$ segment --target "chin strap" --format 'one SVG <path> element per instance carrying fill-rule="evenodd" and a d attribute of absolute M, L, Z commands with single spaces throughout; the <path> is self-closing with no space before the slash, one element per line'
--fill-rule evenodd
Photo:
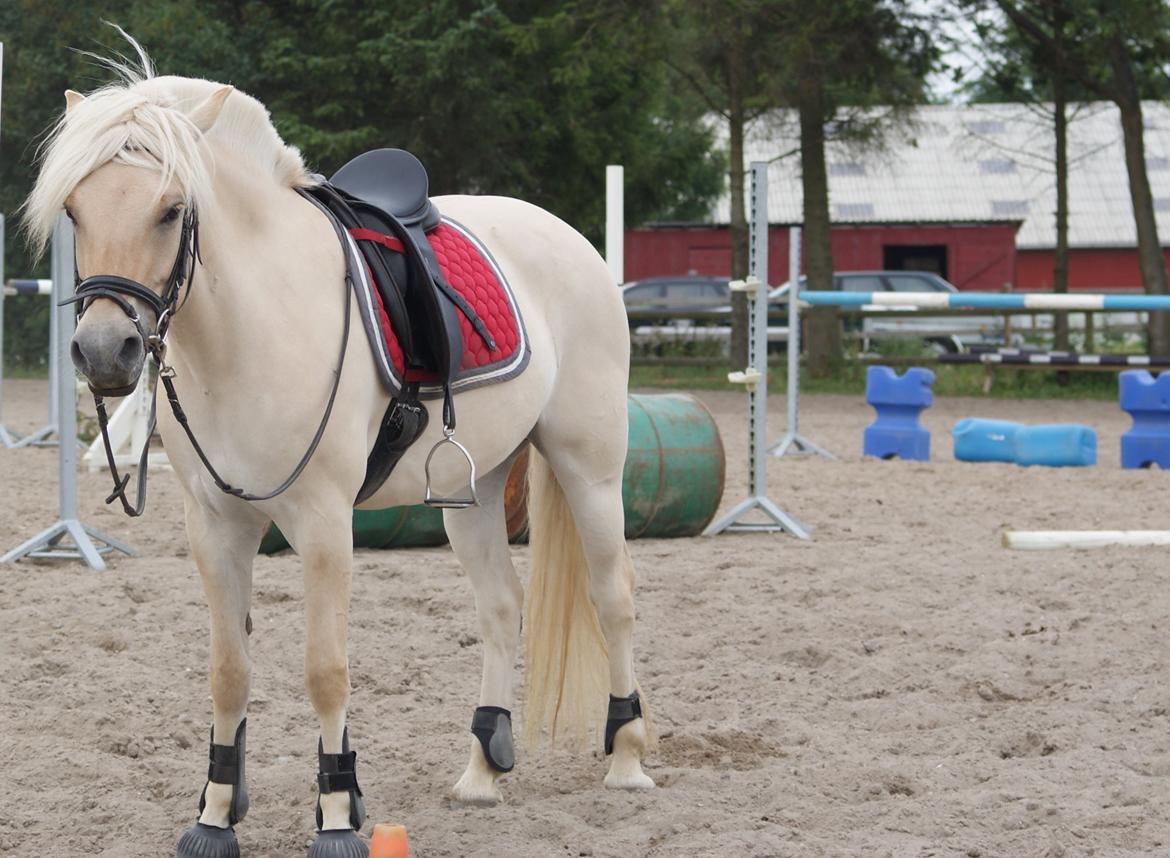
<path fill-rule="evenodd" d="M 605 755 L 613 754 L 614 739 L 618 730 L 627 723 L 642 717 L 642 713 L 639 694 L 636 690 L 627 697 L 616 697 L 611 695 L 609 699 L 608 716 L 605 732 L 604 745 Z"/>
<path fill-rule="evenodd" d="M 318 784 L 321 795 L 343 792 L 349 792 L 350 826 L 355 831 L 360 830 L 365 820 L 366 815 L 361 790 L 356 777 L 356 753 L 350 750 L 347 727 L 343 732 L 342 743 L 342 752 L 338 754 L 327 754 L 323 752 L 323 743 L 319 738 L 318 749 L 319 767 Z M 323 827 L 323 814 L 319 797 L 316 812 L 316 822 L 319 832 Z"/>
<path fill-rule="evenodd" d="M 214 728 L 212 728 L 209 756 L 208 782 L 233 786 L 233 790 L 229 813 L 229 825 L 234 826 L 246 816 L 249 806 L 245 777 L 245 758 L 246 718 L 238 725 L 233 745 L 219 745 L 215 743 Z M 199 800 L 199 813 L 202 814 L 206 806 L 206 797 L 207 787 L 206 784 Z"/>

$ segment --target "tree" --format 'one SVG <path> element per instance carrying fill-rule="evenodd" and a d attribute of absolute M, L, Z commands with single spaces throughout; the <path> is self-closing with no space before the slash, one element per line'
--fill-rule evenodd
<path fill-rule="evenodd" d="M 825 158 L 826 124 L 833 123 L 835 136 L 877 144 L 897 109 L 922 100 L 924 78 L 938 56 L 929 34 L 909 8 L 909 0 L 736 0 L 731 2 L 698 1 L 686 4 L 681 26 L 690 33 L 688 62 L 675 61 L 676 70 L 706 99 L 708 106 L 728 123 L 733 278 L 745 275 L 747 267 L 747 231 L 744 207 L 744 129 L 766 109 L 794 107 L 800 124 L 806 272 L 811 289 L 831 289 L 832 268 L 828 190 Z M 824 375 L 841 351 L 839 326 L 834 311 L 810 313 L 809 360 L 813 374 Z M 733 359 L 742 364 L 747 357 L 741 340 L 733 340 Z M 733 318 L 738 330 L 746 330 L 746 312 Z M 867 110 L 881 104 L 891 109 Z"/>
<path fill-rule="evenodd" d="M 816 0 L 790 0 L 772 6 L 774 31 L 779 35 L 777 48 L 787 60 L 788 72 L 774 77 L 777 102 L 794 105 L 799 116 L 804 214 L 805 267 L 809 289 L 826 291 L 832 287 L 831 225 L 825 156 L 826 126 L 833 123 L 833 136 L 878 146 L 892 118 L 923 99 L 925 77 L 938 61 L 938 51 L 923 20 L 911 13 L 907 0 L 841 0 L 827 5 Z M 808 356 L 810 373 L 819 376 L 827 375 L 841 355 L 841 329 L 835 312 L 811 312 L 809 319 Z"/>
<path fill-rule="evenodd" d="M 1168 288 L 1166 269 L 1158 234 L 1145 160 L 1142 96 L 1149 93 L 1155 81 L 1164 82 L 1163 66 L 1170 61 L 1170 10 L 1162 0 L 1064 0 L 1065 14 L 1058 19 L 1046 14 L 1052 0 L 994 0 L 1022 38 L 1064 74 L 1090 92 L 1117 105 L 1123 134 L 1124 151 L 1138 242 L 1138 253 L 1144 288 L 1150 294 L 1167 294 Z M 1150 313 L 1149 346 L 1151 354 L 1170 354 L 1170 321 L 1165 313 Z"/>
<path fill-rule="evenodd" d="M 773 103 L 772 78 L 784 68 L 769 22 L 775 0 L 681 0 L 670 5 L 675 36 L 670 64 L 681 82 L 699 96 L 709 111 L 726 123 L 728 135 L 727 173 L 730 202 L 731 279 L 742 279 L 748 275 L 749 230 L 747 222 L 745 192 L 746 176 L 744 146 L 747 127 Z M 748 363 L 747 346 L 748 319 L 746 293 L 732 293 L 732 315 L 730 351 L 732 366 L 743 367 Z"/>
<path fill-rule="evenodd" d="M 625 164 L 627 221 L 698 219 L 722 188 L 711 129 L 701 122 L 701 108 L 672 89 L 659 45 L 665 29 L 657 8 L 626 0 L 557 3 L 552 0 L 444 0 L 424 4 L 373 0 L 140 0 L 128 3 L 111 0 L 14 0 L 0 5 L 0 36 L 7 44 L 4 119 L 5 158 L 0 169 L 0 210 L 12 212 L 28 192 L 35 170 L 33 140 L 61 113 L 64 88 L 91 89 L 109 77 L 69 48 L 74 46 L 102 53 L 127 48 L 101 20 L 117 21 L 146 46 L 161 72 L 229 81 L 265 103 L 284 138 L 301 149 L 313 168 L 327 175 L 359 152 L 384 145 L 410 149 L 429 167 L 432 193 L 490 193 L 522 197 L 558 214 L 600 245 L 604 227 L 604 165 Z M 32 274 L 31 262 L 10 231 L 8 270 Z"/>
<path fill-rule="evenodd" d="M 1067 294 L 1069 253 L 1068 234 L 1068 178 L 1069 172 L 1068 133 L 1070 100 L 1085 100 L 1091 96 L 1069 76 L 1066 67 L 1069 61 L 1066 32 L 1070 15 L 1065 0 L 1047 0 L 1034 11 L 1045 21 L 1053 35 L 1052 44 L 1047 46 L 1022 38 L 1017 29 L 1010 25 L 980 22 L 976 29 L 985 49 L 986 67 L 982 76 L 970 89 L 975 102 L 1016 102 L 1030 105 L 1053 130 L 1053 167 L 1056 193 L 1053 292 Z M 1054 348 L 1067 351 L 1070 347 L 1068 312 L 1054 313 Z M 982 0 L 966 4 L 972 11 L 984 7 Z"/>

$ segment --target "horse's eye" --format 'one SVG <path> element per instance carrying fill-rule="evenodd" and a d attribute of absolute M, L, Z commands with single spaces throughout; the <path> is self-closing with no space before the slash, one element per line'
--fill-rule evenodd
<path fill-rule="evenodd" d="M 182 210 L 182 206 L 177 204 L 166 211 L 160 221 L 160 223 L 164 225 L 172 223 L 177 220 Z"/>

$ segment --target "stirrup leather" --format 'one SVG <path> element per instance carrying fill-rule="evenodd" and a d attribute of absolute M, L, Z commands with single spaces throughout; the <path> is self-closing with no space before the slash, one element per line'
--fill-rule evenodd
<path fill-rule="evenodd" d="M 318 749 L 319 766 L 318 781 L 319 791 L 321 795 L 344 791 L 349 793 L 349 824 L 354 831 L 359 831 L 365 820 L 366 816 L 362 793 L 356 777 L 356 753 L 350 750 L 347 727 L 343 732 L 342 743 L 342 752 L 338 754 L 327 754 L 323 752 L 323 743 L 319 738 Z M 323 814 L 319 796 L 316 811 L 317 830 L 321 831 L 323 826 Z"/>
<path fill-rule="evenodd" d="M 245 818 L 249 805 L 245 776 L 246 718 L 239 724 L 232 746 L 215 744 L 214 727 L 212 727 L 209 754 L 208 782 L 233 786 L 233 791 L 229 811 L 229 825 L 234 826 Z M 206 783 L 199 799 L 199 815 L 206 809 Z"/>

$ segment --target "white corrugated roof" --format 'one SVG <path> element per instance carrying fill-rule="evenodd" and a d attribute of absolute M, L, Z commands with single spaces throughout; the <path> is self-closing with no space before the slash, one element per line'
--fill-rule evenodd
<path fill-rule="evenodd" d="M 1016 239 L 1019 248 L 1052 248 L 1055 244 L 1055 178 L 1051 117 L 1043 107 L 1017 104 L 922 106 L 876 151 L 835 143 L 826 145 L 831 215 L 833 222 L 876 223 L 948 221 L 1023 221 Z M 1072 247 L 1134 247 L 1136 238 L 1117 107 L 1110 103 L 1093 103 L 1070 108 L 1069 143 L 1069 240 Z M 773 223 L 800 223 L 802 207 L 796 115 L 791 111 L 776 111 L 760 118 L 749 128 L 745 145 L 745 166 L 756 160 L 770 161 L 769 216 Z M 1170 104 L 1144 102 L 1145 149 L 1162 245 L 1170 245 Z M 715 223 L 729 222 L 729 199 L 725 194 L 711 211 Z M 720 144 L 726 147 L 726 123 L 719 123 Z"/>

